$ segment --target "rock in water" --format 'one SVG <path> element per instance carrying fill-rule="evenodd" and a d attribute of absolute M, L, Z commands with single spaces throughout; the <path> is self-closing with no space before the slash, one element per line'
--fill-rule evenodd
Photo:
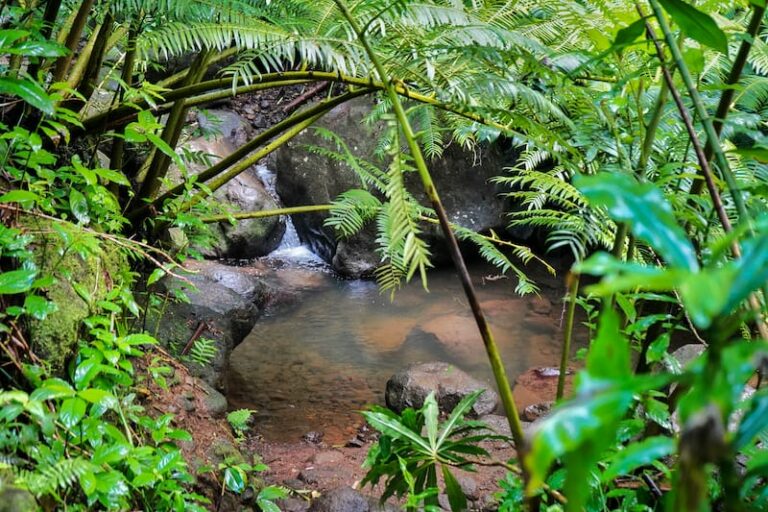
<path fill-rule="evenodd" d="M 431 362 L 411 365 L 392 376 L 387 383 L 386 392 L 386 403 L 389 408 L 399 413 L 407 407 L 420 408 L 429 393 L 434 391 L 440 410 L 444 412 L 450 412 L 464 398 L 473 392 L 482 389 L 486 391 L 479 396 L 469 414 L 477 417 L 485 415 L 494 411 L 498 403 L 498 396 L 488 385 L 481 382 L 454 366 L 444 362 Z"/>
<path fill-rule="evenodd" d="M 329 491 L 320 498 L 313 502 L 309 510 L 311 512 L 392 512 L 398 509 L 389 505 L 381 506 L 374 499 L 365 497 L 359 492 L 349 487 L 344 487 Z"/>

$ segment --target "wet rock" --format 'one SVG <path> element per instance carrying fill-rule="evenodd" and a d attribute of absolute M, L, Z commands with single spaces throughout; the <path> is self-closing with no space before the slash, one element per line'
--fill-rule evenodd
<path fill-rule="evenodd" d="M 198 379 L 198 383 L 204 394 L 203 401 L 205 407 L 208 413 L 211 417 L 220 418 L 224 417 L 228 408 L 228 403 L 226 397 L 213 388 L 204 381 Z"/>
<path fill-rule="evenodd" d="M 442 158 L 430 162 L 430 169 L 451 221 L 471 229 L 484 230 L 506 225 L 504 218 L 505 204 L 500 189 L 488 179 L 501 173 L 503 167 L 509 163 L 503 153 L 495 148 L 478 148 L 476 153 L 464 151 L 457 144 L 447 147 Z M 336 147 L 310 129 L 276 151 L 277 191 L 287 206 L 330 203 L 341 193 L 354 188 L 366 188 L 353 168 L 335 159 L 307 151 L 304 146 Z M 343 275 L 357 276 L 379 265 L 380 257 L 375 251 L 375 229 L 368 229 L 351 239 L 338 244 L 333 230 L 322 225 L 327 213 L 295 215 L 294 220 L 300 238 Z M 383 122 L 370 126 L 362 122 L 373 107 L 368 99 L 349 101 L 332 110 L 317 125 L 332 130 L 344 141 L 355 156 L 384 168 L 389 165 L 376 156 L 377 141 L 385 128 Z M 406 178 L 406 186 L 422 204 L 428 204 L 418 177 L 411 172 Z M 439 242 L 438 230 L 432 230 L 430 237 L 433 244 Z M 435 250 L 436 256 L 442 252 Z"/>
<path fill-rule="evenodd" d="M 252 131 L 249 125 L 237 113 L 230 110 L 218 109 L 208 109 L 204 111 L 198 111 L 197 116 L 197 120 L 201 129 L 209 134 L 217 134 L 234 147 L 239 147 L 247 142 L 252 135 Z"/>
<path fill-rule="evenodd" d="M 455 366 L 442 362 L 433 362 L 411 365 L 392 376 L 387 383 L 385 399 L 388 407 L 399 413 L 407 407 L 417 408 L 421 407 L 429 393 L 434 391 L 440 410 L 449 413 L 466 396 L 479 389 L 485 390 L 477 400 L 470 411 L 470 415 L 479 416 L 491 413 L 496 407 L 498 403 L 498 396 L 489 386 L 475 379 Z"/>
<path fill-rule="evenodd" d="M 309 508 L 310 505 L 309 502 L 303 499 L 295 498 L 287 498 L 283 499 L 277 500 L 275 502 L 281 512 L 306 512 Z"/>
<path fill-rule="evenodd" d="M 706 349 L 705 345 L 697 344 L 686 344 L 674 351 L 671 355 L 674 360 L 672 361 L 667 360 L 664 364 L 667 370 L 678 374 L 683 369 L 691 362 L 702 354 L 703 354 Z"/>
<path fill-rule="evenodd" d="M 309 509 L 310 512 L 397 512 L 399 509 L 388 504 L 383 506 L 379 504 L 376 500 L 364 496 L 359 492 L 349 487 L 344 487 L 329 491 L 313 502 Z"/>
<path fill-rule="evenodd" d="M 185 295 L 190 302 L 169 302 L 162 311 L 151 310 L 147 320 L 147 331 L 151 333 L 157 332 L 157 339 L 166 346 L 184 347 L 195 333 L 215 341 L 216 354 L 211 362 L 205 365 L 189 364 L 191 372 L 216 389 L 224 389 L 225 381 L 224 377 L 231 351 L 249 333 L 259 315 L 260 307 L 252 301 L 258 295 L 255 291 L 250 298 L 241 294 L 242 289 L 249 278 L 253 281 L 254 291 L 257 286 L 258 277 L 243 274 L 242 281 L 234 279 L 231 274 L 235 269 L 213 262 L 192 262 L 186 267 L 191 271 L 183 276 L 190 282 L 169 275 L 158 283 L 156 292 L 161 293 L 167 292 L 171 297 Z M 234 289 L 224 285 L 229 283 Z"/>
<path fill-rule="evenodd" d="M 530 422 L 536 421 L 536 420 L 549 414 L 554 404 L 553 400 L 552 401 L 544 402 L 530 405 L 524 408 L 521 418 L 522 420 Z"/>
<path fill-rule="evenodd" d="M 233 225 L 226 221 L 211 225 L 211 231 L 214 237 L 213 246 L 201 248 L 204 256 L 214 258 L 253 258 L 267 254 L 278 246 L 285 230 L 285 224 L 279 216 L 240 220 Z M 279 208 L 278 204 L 266 189 L 254 168 L 245 171 L 228 182 L 214 193 L 214 197 L 230 213 L 270 210 Z M 196 153 L 208 155 L 212 164 L 228 156 L 247 140 L 249 131 L 244 128 L 245 124 L 236 113 L 224 111 L 217 111 L 216 117 L 223 116 L 223 121 L 219 127 L 224 135 L 215 137 L 200 137 L 191 140 L 184 145 L 185 149 Z M 169 170 L 167 178 L 170 185 L 175 185 L 187 178 L 177 167 L 173 166 Z M 187 174 L 196 174 L 205 169 L 207 165 L 196 163 L 189 163 Z M 205 120 L 200 124 L 213 128 L 214 122 Z"/>

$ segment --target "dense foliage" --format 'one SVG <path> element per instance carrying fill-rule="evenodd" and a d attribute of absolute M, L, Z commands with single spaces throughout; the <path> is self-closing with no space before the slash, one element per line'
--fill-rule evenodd
<path fill-rule="evenodd" d="M 380 145 L 383 162 L 363 162 L 332 134 L 338 150 L 327 155 L 347 162 L 373 191 L 351 190 L 333 203 L 328 224 L 347 237 L 375 220 L 382 265 L 376 276 L 389 291 L 419 272 L 425 280 L 432 254 L 422 235 L 426 224 L 440 224 L 446 236 L 475 242 L 483 256 L 517 277 L 519 292 L 536 291 L 523 266 L 536 257 L 530 249 L 491 233 L 482 235 L 448 223 L 427 167 L 451 143 L 473 146 L 504 138 L 521 152 L 516 166 L 498 174 L 518 207 L 509 222 L 546 232 L 550 249 L 567 249 L 577 262 L 569 279 L 569 302 L 584 307 L 593 336 L 572 397 L 565 397 L 531 439 L 524 438 L 503 368 L 479 308 L 475 310 L 511 426 L 520 460 L 499 462 L 511 471 L 500 490 L 501 509 L 632 510 L 765 510 L 767 503 L 768 396 L 761 386 L 766 357 L 768 270 L 768 30 L 764 29 L 765 0 L 572 0 L 559 2 L 472 0 L 307 0 L 167 1 L 49 0 L 0 3 L 0 66 L 0 214 L 2 389 L 0 393 L 0 485 L 28 490 L 39 508 L 185 510 L 205 507 L 176 443 L 189 435 L 170 427 L 170 416 L 153 417 L 136 404 L 134 360 L 153 340 L 139 331 L 142 309 L 132 292 L 161 278 L 205 241 L 206 219 L 219 211 L 210 194 L 308 127 L 335 106 L 365 94 L 379 99 L 371 117 L 388 123 Z M 440 429 L 433 402 L 399 416 L 376 409 L 366 416 L 384 435 L 369 459 L 369 480 L 387 479 L 387 493 L 405 496 L 409 507 L 435 507 L 439 465 L 453 510 L 466 507 L 449 468 L 467 467 L 484 455 L 465 434 L 479 427 L 462 419 L 462 404 Z M 206 158 L 180 150 L 188 110 L 234 95 L 318 81 L 333 83 L 328 96 L 262 132 L 228 157 L 191 176 L 186 166 Z M 73 290 L 89 307 L 74 333 L 79 342 L 76 353 L 57 355 L 50 345 L 30 346 L 29 331 L 69 304 L 53 291 L 61 281 L 72 281 Z M 112 261 L 109 286 L 79 284 L 78 274 L 100 274 L 62 264 L 73 253 L 83 262 Z M 243 492 L 256 465 L 224 464 L 221 491 Z M 675 364 L 668 350 L 688 338 L 707 346 L 702 356 L 683 368 Z M 181 228 L 194 243 L 173 257 L 159 243 L 170 227 Z M 417 173 L 431 204 L 420 204 L 405 187 L 404 173 Z M 254 498 L 255 505 L 270 511 L 280 491 L 271 488 Z M 200 364 L 210 357 L 202 341 L 191 356 Z M 245 412 L 231 419 L 240 437 L 247 422 Z M 186 177 L 181 184 L 167 182 L 172 165 Z M 581 274 L 597 276 L 587 288 L 578 286 Z M 566 338 L 563 367 L 570 356 Z"/>

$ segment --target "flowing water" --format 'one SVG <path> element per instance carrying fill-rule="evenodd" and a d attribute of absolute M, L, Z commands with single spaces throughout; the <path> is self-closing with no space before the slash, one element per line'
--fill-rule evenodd
<path fill-rule="evenodd" d="M 411 363 L 440 360 L 451 362 L 489 384 L 492 379 L 482 343 L 455 272 L 445 270 L 430 272 L 428 293 L 417 283 L 410 284 L 396 294 L 394 301 L 378 291 L 375 282 L 339 280 L 329 272 L 288 266 L 276 271 L 275 277 L 288 292 L 285 298 L 268 308 L 251 333 L 232 353 L 229 392 L 231 407 L 256 409 L 256 431 L 271 441 L 296 441 L 308 431 L 322 431 L 328 443 L 345 442 L 362 420 L 356 412 L 373 403 L 382 404 L 386 382 L 393 373 Z M 514 292 L 514 281 L 493 275 L 493 269 L 475 266 L 473 273 L 479 295 L 496 336 L 511 380 L 531 367 L 556 365 L 559 359 L 560 335 L 559 330 L 560 306 L 549 307 L 546 300 L 519 297 Z M 551 281 L 542 294 L 559 303 L 558 281 Z"/>

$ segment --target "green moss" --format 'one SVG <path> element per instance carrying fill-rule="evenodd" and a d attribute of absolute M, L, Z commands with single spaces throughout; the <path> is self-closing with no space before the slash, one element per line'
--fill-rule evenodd
<path fill-rule="evenodd" d="M 28 326 L 31 348 L 36 355 L 49 363 L 52 370 L 57 373 L 63 370 L 67 361 L 76 350 L 84 320 L 93 313 L 92 305 L 105 298 L 106 293 L 115 285 L 122 281 L 120 277 L 127 268 L 127 262 L 120 252 L 103 245 L 98 245 L 92 235 L 79 232 L 72 225 L 73 237 L 67 239 L 57 234 L 36 235 L 33 251 L 41 276 L 52 275 L 56 282 L 44 290 L 47 297 L 56 304 L 56 309 L 43 320 L 31 320 Z M 77 292 L 76 288 L 88 297 L 88 302 Z M 85 257 L 78 253 L 86 253 Z"/>

